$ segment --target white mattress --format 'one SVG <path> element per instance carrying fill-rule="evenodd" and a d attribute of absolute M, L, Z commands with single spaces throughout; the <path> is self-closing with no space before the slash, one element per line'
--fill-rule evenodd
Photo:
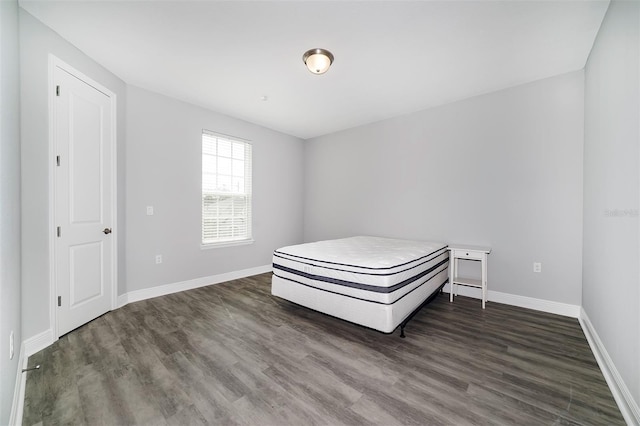
<path fill-rule="evenodd" d="M 274 275 L 300 284 L 368 301 L 389 304 L 396 301 L 431 279 L 448 266 L 448 253 L 446 244 L 363 236 L 317 242 L 285 247 L 275 251 L 273 257 L 273 267 Z"/>
<path fill-rule="evenodd" d="M 446 244 L 362 236 L 349 238 L 316 242 L 280 248 L 273 253 L 273 265 L 272 294 L 318 311 L 385 332 L 391 332 L 433 293 L 445 283 L 448 277 L 448 253 Z"/>

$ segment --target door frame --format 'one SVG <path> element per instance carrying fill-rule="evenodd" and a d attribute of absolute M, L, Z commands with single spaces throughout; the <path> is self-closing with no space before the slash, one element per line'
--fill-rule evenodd
<path fill-rule="evenodd" d="M 60 68 L 108 96 L 111 101 L 111 156 L 112 160 L 111 169 L 111 183 L 112 201 L 111 205 L 112 227 L 117 231 L 111 234 L 112 240 L 111 255 L 112 259 L 111 272 L 111 292 L 110 299 L 111 303 L 110 310 L 114 310 L 117 306 L 118 282 L 118 253 L 117 196 L 117 98 L 115 93 L 61 60 L 52 54 L 49 54 L 48 63 L 48 130 L 49 134 L 48 147 L 48 173 L 49 177 L 48 190 L 49 236 L 48 240 L 49 262 L 50 328 L 55 342 L 60 337 L 58 329 L 58 315 L 57 304 L 58 284 L 56 278 L 57 259 L 55 246 L 56 230 L 55 204 L 56 200 L 55 148 L 56 144 L 55 135 L 55 102 L 56 94 L 55 69 Z"/>

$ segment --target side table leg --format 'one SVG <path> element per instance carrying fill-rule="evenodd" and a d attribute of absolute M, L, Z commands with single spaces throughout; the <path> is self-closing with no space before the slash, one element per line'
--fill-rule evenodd
<path fill-rule="evenodd" d="M 458 277 L 459 263 L 459 259 L 456 257 L 454 260 L 454 277 Z M 455 296 L 457 296 L 459 295 L 458 290 L 458 286 L 456 283 L 455 288 Z"/>
<path fill-rule="evenodd" d="M 487 287 L 487 256 L 488 255 L 484 254 L 482 260 L 482 308 L 485 309 L 488 288 Z"/>
<path fill-rule="evenodd" d="M 455 268 L 453 260 L 453 259 L 450 252 L 449 267 L 449 274 L 450 294 L 450 302 L 453 302 L 454 294 L 454 290 L 453 278 L 455 275 Z"/>

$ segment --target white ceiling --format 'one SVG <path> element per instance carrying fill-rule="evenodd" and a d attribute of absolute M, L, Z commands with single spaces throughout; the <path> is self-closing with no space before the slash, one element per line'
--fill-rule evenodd
<path fill-rule="evenodd" d="M 609 0 L 489 1 L 66 1 L 20 1 L 22 7 L 123 80 L 132 84 L 305 139 L 583 68 L 607 8 Z M 301 59 L 304 51 L 319 46 L 335 54 L 335 62 L 327 73 L 318 77 L 307 71 Z"/>

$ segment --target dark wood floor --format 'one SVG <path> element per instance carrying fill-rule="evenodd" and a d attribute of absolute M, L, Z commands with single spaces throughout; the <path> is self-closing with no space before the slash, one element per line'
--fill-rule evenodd
<path fill-rule="evenodd" d="M 478 301 L 459 296 L 452 305 L 443 293 L 416 315 L 406 328 L 407 338 L 379 333 L 303 308 L 270 295 L 270 274 L 266 274 L 134 303 L 107 314 L 74 331 L 29 359 L 29 365 L 42 364 L 42 370 L 28 373 L 23 424 L 148 424 L 152 425 L 221 424 L 290 425 L 337 424 L 407 424 L 609 425 L 625 424 L 576 320 L 490 302 L 483 312 Z"/>

